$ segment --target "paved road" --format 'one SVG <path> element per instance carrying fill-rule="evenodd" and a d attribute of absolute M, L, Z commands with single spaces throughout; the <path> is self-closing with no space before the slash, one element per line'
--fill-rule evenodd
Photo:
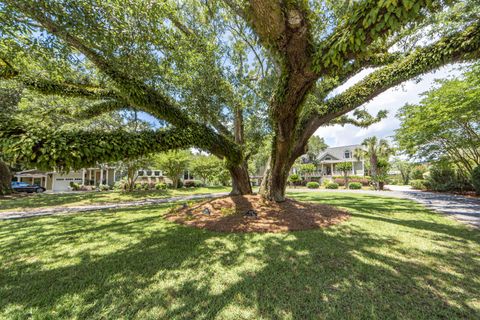
<path fill-rule="evenodd" d="M 354 191 L 337 189 L 339 190 L 327 190 L 321 189 L 313 190 L 309 189 L 308 191 L 318 192 L 320 190 L 323 192 L 351 192 L 400 198 L 413 200 L 424 205 L 428 208 L 452 216 L 457 220 L 480 229 L 480 198 L 471 198 L 458 195 L 446 194 L 414 190 L 407 186 L 385 186 L 390 190 L 388 191 L 358 190 Z M 305 191 L 305 189 L 292 189 L 291 191 Z"/>
<path fill-rule="evenodd" d="M 391 191 L 381 191 L 359 190 L 352 191 L 348 190 L 300 189 L 290 189 L 289 192 L 339 192 L 337 193 L 349 192 L 401 198 L 413 200 L 422 204 L 431 209 L 452 216 L 456 219 L 480 229 L 480 199 L 463 197 L 464 196 L 437 193 L 417 191 L 404 186 L 387 186 Z M 110 204 L 103 204 L 74 207 L 68 207 L 60 206 L 51 208 L 37 209 L 32 209 L 24 211 L 8 212 L 0 212 L 0 220 L 22 218 L 58 214 L 66 214 L 78 212 L 83 212 L 107 209 L 115 209 L 120 208 L 173 202 L 225 196 L 228 193 L 213 193 L 211 194 L 205 194 L 158 199 L 152 199 Z"/>

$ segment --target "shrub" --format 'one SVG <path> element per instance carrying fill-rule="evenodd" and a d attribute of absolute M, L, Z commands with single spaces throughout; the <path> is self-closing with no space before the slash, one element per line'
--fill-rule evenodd
<path fill-rule="evenodd" d="M 350 182 L 348 186 L 348 189 L 352 189 L 352 190 L 356 189 L 360 189 L 362 188 L 362 184 L 359 182 Z"/>
<path fill-rule="evenodd" d="M 332 182 L 333 183 L 329 183 L 324 187 L 327 189 L 338 189 L 339 187 L 340 186 L 336 183 Z"/>
<path fill-rule="evenodd" d="M 202 181 L 198 180 L 185 180 L 183 181 L 183 185 L 185 188 L 198 187 L 202 187 L 203 185 Z"/>
<path fill-rule="evenodd" d="M 101 191 L 106 191 L 110 190 L 110 186 L 105 184 L 101 184 L 98 186 L 98 190 Z"/>
<path fill-rule="evenodd" d="M 413 180 L 420 180 L 424 179 L 424 174 L 426 173 L 427 169 L 424 165 L 416 165 L 412 170 L 410 174 L 410 178 Z"/>
<path fill-rule="evenodd" d="M 371 178 L 369 177 L 363 177 L 353 176 L 349 178 L 349 182 L 356 182 L 361 183 L 362 186 L 367 186 L 370 184 L 371 180 Z M 334 181 L 336 183 L 340 186 L 345 186 L 345 179 L 343 178 L 335 178 Z"/>
<path fill-rule="evenodd" d="M 301 180 L 298 174 L 293 174 L 289 176 L 288 181 L 294 185 L 298 185 Z"/>
<path fill-rule="evenodd" d="M 114 190 L 123 190 L 124 188 L 124 181 L 123 180 L 115 182 L 114 186 L 113 187 Z"/>
<path fill-rule="evenodd" d="M 322 185 L 325 187 L 329 184 L 332 183 L 332 180 L 328 179 L 323 179 Z"/>
<path fill-rule="evenodd" d="M 95 186 L 87 185 L 82 185 L 79 187 L 79 191 L 92 191 L 96 189 L 96 187 Z"/>
<path fill-rule="evenodd" d="M 475 189 L 476 193 L 480 195 L 480 166 L 478 166 L 472 171 L 472 175 L 471 177 L 472 183 Z"/>
<path fill-rule="evenodd" d="M 414 189 L 422 190 L 426 189 L 425 180 L 417 179 L 410 181 L 410 186 Z"/>
<path fill-rule="evenodd" d="M 167 184 L 163 183 L 159 183 L 155 184 L 155 189 L 158 190 L 166 190 L 167 188 Z"/>
<path fill-rule="evenodd" d="M 148 189 L 150 190 L 154 190 L 156 185 L 156 183 L 154 182 L 149 182 L 148 185 Z"/>
<path fill-rule="evenodd" d="M 310 181 L 312 182 L 309 182 L 306 184 L 307 188 L 312 189 L 318 189 L 320 185 L 318 182 Z"/>
<path fill-rule="evenodd" d="M 79 184 L 74 182 L 70 182 L 70 184 L 69 184 L 73 191 L 78 191 L 80 190 L 80 186 Z"/>
<path fill-rule="evenodd" d="M 427 178 L 429 184 L 427 188 L 436 191 L 444 191 L 465 190 L 471 189 L 472 185 L 454 166 L 450 163 L 446 162 L 439 162 L 432 165 L 431 169 Z"/>

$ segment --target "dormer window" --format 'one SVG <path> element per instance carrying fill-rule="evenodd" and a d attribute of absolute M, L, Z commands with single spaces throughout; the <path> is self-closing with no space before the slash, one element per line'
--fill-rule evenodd
<path fill-rule="evenodd" d="M 351 158 L 351 152 L 348 150 L 346 150 L 344 154 L 344 158 L 348 159 Z"/>
<path fill-rule="evenodd" d="M 331 160 L 331 157 L 326 157 L 323 159 L 327 160 Z"/>

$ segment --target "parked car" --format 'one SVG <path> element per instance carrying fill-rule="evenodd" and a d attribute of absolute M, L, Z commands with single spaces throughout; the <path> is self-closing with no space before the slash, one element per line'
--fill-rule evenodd
<path fill-rule="evenodd" d="M 33 185 L 23 182 L 12 182 L 11 185 L 13 190 L 17 192 L 37 193 L 40 193 L 45 191 L 46 189 L 42 187 L 37 185 Z"/>

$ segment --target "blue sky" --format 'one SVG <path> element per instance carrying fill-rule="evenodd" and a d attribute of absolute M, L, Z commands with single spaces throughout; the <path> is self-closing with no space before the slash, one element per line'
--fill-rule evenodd
<path fill-rule="evenodd" d="M 435 79 L 440 79 L 460 75 L 459 65 L 448 65 L 434 72 L 429 73 L 422 76 L 420 81 L 411 80 L 404 83 L 381 94 L 365 104 L 366 110 L 375 115 L 380 110 L 384 109 L 389 111 L 388 117 L 380 122 L 373 125 L 368 128 L 360 128 L 350 125 L 343 126 L 338 125 L 319 128 L 314 135 L 323 137 L 328 145 L 332 147 L 346 145 L 359 144 L 366 138 L 372 136 L 376 136 L 380 138 L 386 138 L 391 137 L 399 126 L 399 122 L 395 116 L 399 108 L 408 103 L 418 103 L 421 99 L 420 94 L 435 86 Z M 336 93 L 342 92 L 360 80 L 373 70 L 365 70 L 354 77 L 342 86 L 338 88 Z"/>

